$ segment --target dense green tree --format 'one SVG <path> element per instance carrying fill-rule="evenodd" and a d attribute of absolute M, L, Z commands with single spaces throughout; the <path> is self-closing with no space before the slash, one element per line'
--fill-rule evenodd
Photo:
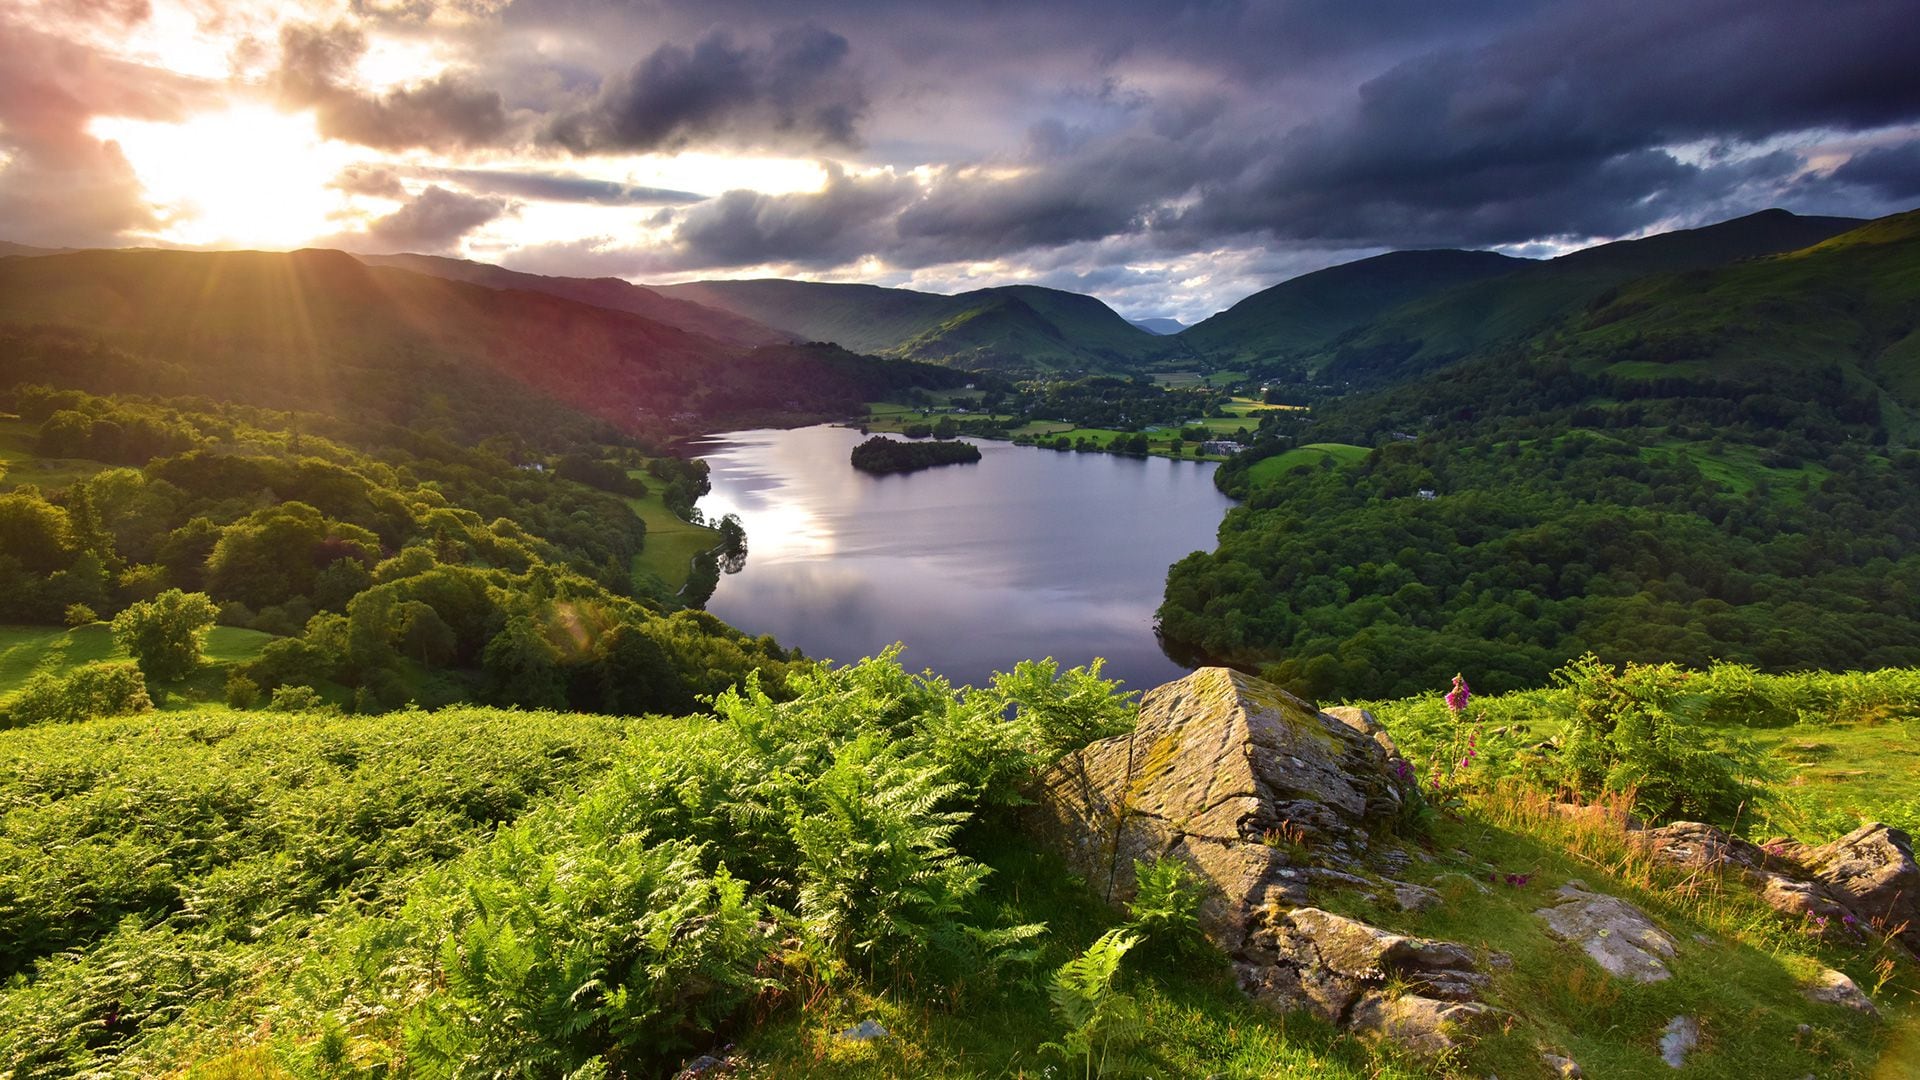
<path fill-rule="evenodd" d="M 147 601 L 134 604 L 118 614 L 111 623 L 114 640 L 132 655 L 150 682 L 170 682 L 188 675 L 200 665 L 204 636 L 215 620 L 218 610 L 205 594 L 170 589 Z"/>

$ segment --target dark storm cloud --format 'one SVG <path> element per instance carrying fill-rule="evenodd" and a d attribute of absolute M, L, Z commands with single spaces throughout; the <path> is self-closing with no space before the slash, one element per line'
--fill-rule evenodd
<path fill-rule="evenodd" d="M 893 218 L 917 195 L 917 187 L 911 179 L 884 175 L 865 178 L 851 177 L 833 166 L 822 192 L 774 195 L 744 190 L 731 191 L 687 210 L 673 234 L 677 250 L 673 269 L 695 269 L 780 263 L 810 266 L 836 266 L 893 247 Z"/>
<path fill-rule="evenodd" d="M 703 201 L 707 196 L 697 193 L 627 184 L 556 172 L 515 172 L 480 169 L 433 169 L 429 174 L 457 183 L 466 188 L 537 200 L 586 203 L 608 206 L 680 205 Z"/>
<path fill-rule="evenodd" d="M 1920 139 L 1893 146 L 1876 147 L 1855 155 L 1834 171 L 1829 178 L 1833 182 L 1866 188 L 1884 199 L 1902 203 L 1920 199 Z"/>
<path fill-rule="evenodd" d="M 359 250 L 432 253 L 447 251 L 464 235 L 510 211 L 511 205 L 502 198 L 467 195 L 431 185 L 396 212 L 369 223 L 364 236 L 342 238 L 342 243 Z"/>
<path fill-rule="evenodd" d="M 382 94 L 367 94 L 346 84 L 348 75 L 368 45 L 362 30 L 342 22 L 331 27 L 291 24 L 281 30 L 281 64 L 275 79 L 283 104 L 315 108 L 318 130 L 325 136 L 384 150 L 420 148 L 443 150 L 493 145 L 506 139 L 512 126 L 501 94 L 475 84 L 462 74 L 445 73 L 416 84 L 394 88 Z"/>
<path fill-rule="evenodd" d="M 675 44 L 661 45 L 624 74 L 607 79 L 592 102 L 552 118 L 541 137 L 576 153 L 680 150 L 696 143 L 748 147 L 851 147 L 857 143 L 856 126 L 868 103 L 858 83 L 844 67 L 850 44 L 844 37 L 813 25 L 774 34 L 767 48 L 742 46 L 726 31 L 710 31 L 690 48 Z"/>

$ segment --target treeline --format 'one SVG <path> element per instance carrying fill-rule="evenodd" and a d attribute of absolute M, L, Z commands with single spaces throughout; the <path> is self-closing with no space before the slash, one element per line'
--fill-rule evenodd
<path fill-rule="evenodd" d="M 1270 421 L 1257 448 L 1221 468 L 1217 482 L 1247 503 L 1227 514 L 1216 552 L 1191 555 L 1172 568 L 1160 616 L 1162 632 L 1178 646 L 1257 668 L 1310 696 L 1403 695 L 1463 670 L 1479 671 L 1491 691 L 1538 685 L 1564 661 L 1590 651 L 1607 660 L 1704 666 L 1717 658 L 1769 669 L 1875 667 L 1920 664 L 1920 528 L 1887 507 L 1920 505 L 1920 453 L 1873 449 L 1875 426 L 1844 407 L 1846 388 L 1817 370 L 1771 394 L 1724 397 L 1693 386 L 1634 387 L 1509 355 L 1467 365 L 1440 379 L 1335 404 L 1306 424 L 1294 416 Z M 1249 484 L 1249 466 L 1308 438 L 1376 441 L 1380 447 L 1355 466 L 1302 465 L 1260 487 Z M 1802 403 L 1789 417 L 1774 401 L 1789 394 Z"/>
<path fill-rule="evenodd" d="M 284 686 L 312 686 L 365 711 L 464 700 L 620 712 L 681 712 L 754 670 L 780 686 L 791 658 L 769 639 L 753 640 L 669 597 L 643 593 L 631 567 L 646 540 L 644 525 L 619 496 L 567 478 L 575 475 L 631 494 L 626 465 L 642 460 L 634 444 L 575 444 L 550 471 L 512 460 L 524 446 L 450 448 L 425 435 L 376 455 L 300 428 L 330 426 L 310 418 L 223 404 L 206 413 L 171 404 L 100 397 L 79 391 L 18 386 L 10 398 L 47 451 L 73 451 L 72 433 L 85 428 L 162 432 L 161 454 L 139 467 L 107 468 L 56 492 L 24 487 L 0 496 L 0 621 L 53 624 L 107 617 L 173 588 L 210 597 L 222 623 L 280 634 L 230 689 L 234 704 L 248 704 Z M 690 500 L 705 488 L 702 468 L 675 462 L 654 468 L 672 498 Z"/>
<path fill-rule="evenodd" d="M 981 453 L 977 446 L 962 442 L 904 442 L 875 435 L 852 449 L 851 466 L 862 471 L 877 474 L 914 471 L 939 465 L 977 462 L 981 460 Z"/>

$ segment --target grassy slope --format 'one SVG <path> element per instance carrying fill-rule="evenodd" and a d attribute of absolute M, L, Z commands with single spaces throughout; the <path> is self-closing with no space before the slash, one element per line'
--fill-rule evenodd
<path fill-rule="evenodd" d="M 1336 340 L 1323 340 L 1304 355 L 1309 367 L 1334 380 L 1378 379 L 1427 369 L 1499 343 L 1519 339 L 1603 296 L 1610 288 L 1649 274 L 1699 269 L 1804 247 L 1861 224 L 1857 219 L 1794 216 L 1781 211 L 1770 211 L 1711 226 L 1589 248 L 1548 262 L 1525 265 L 1506 275 L 1431 290 L 1355 325 L 1354 332 Z"/>
<path fill-rule="evenodd" d="M 1181 332 L 1179 338 L 1200 353 L 1225 362 L 1274 360 L 1322 349 L 1343 334 L 1390 310 L 1434 292 L 1490 276 L 1511 273 L 1525 263 L 1492 252 L 1436 250 L 1390 253 L 1304 275 L 1268 288 Z"/>
<path fill-rule="evenodd" d="M 1148 1072 L 1165 1076 L 1340 1078 L 1442 1076 L 1544 1077 L 1540 1048 L 1572 1054 L 1591 1076 L 1665 1075 L 1656 1055 L 1659 1032 L 1672 1015 L 1696 1016 L 1707 1035 L 1685 1075 L 1736 1080 L 1759 1076 L 1912 1076 L 1915 1023 L 1910 969 L 1875 993 L 1888 1019 L 1882 1026 L 1800 997 L 1799 983 L 1826 964 L 1874 987 L 1873 951 L 1819 942 L 1771 917 L 1744 889 L 1666 874 L 1634 858 L 1606 826 L 1565 821 L 1539 801 L 1491 790 L 1474 796 L 1416 849 L 1406 878 L 1436 887 L 1448 902 L 1430 913 L 1405 913 L 1361 892 L 1321 891 L 1318 904 L 1397 930 L 1454 940 L 1513 959 L 1495 968 L 1491 998 L 1516 1012 L 1515 1020 L 1459 1059 L 1432 1069 L 1339 1037 L 1303 1016 L 1274 1017 L 1241 999 L 1222 961 L 1141 952 L 1129 960 L 1123 986 L 1143 1005 Z M 62 795 L 45 810 L 0 820 L 18 831 L 78 828 L 91 819 L 86 803 L 122 789 L 138 802 L 120 815 L 172 815 L 183 789 L 211 799 L 245 787 L 247 812 L 329 831 L 387 819 L 423 798 L 498 820 L 577 799 L 564 784 L 592 781 L 619 727 L 607 719 L 463 710 L 393 724 L 391 717 L 182 716 L 0 733 L 0 808 L 59 772 Z M 109 1007 L 122 971 L 152 984 L 140 1004 L 178 1002 L 166 1025 L 151 1025 L 119 1062 L 126 1070 L 214 1077 L 294 1077 L 294 1061 L 256 1047 L 270 1028 L 280 1052 L 319 1053 L 323 1030 L 339 1030 L 343 1055 L 365 1067 L 403 1060 L 400 1023 L 385 1010 L 321 1015 L 334 993 L 326 972 L 384 972 L 396 1006 L 435 984 L 434 962 L 400 952 L 379 930 L 381 914 L 422 891 L 416 870 L 458 855 L 487 834 L 468 821 L 434 820 L 429 837 L 387 833 L 378 858 L 355 873 L 368 909 L 326 907 L 326 892 L 301 891 L 254 937 L 181 927 L 158 932 L 129 923 L 44 967 L 32 983 L 0 989 L 0 1039 L 66 1040 L 63 1017 Z M 1060 1034 L 1038 983 L 978 988 L 962 999 L 927 998 L 887 979 L 853 979 L 768 1003 L 752 1026 L 727 1033 L 758 1077 L 1059 1076 L 1061 1066 L 1038 1048 Z M 1561 883 L 1574 879 L 1641 905 L 1681 942 L 1672 981 L 1637 988 L 1608 979 L 1578 951 L 1547 936 L 1534 916 Z M 991 854 L 990 897 L 1010 921 L 1045 921 L 1051 928 L 1038 970 L 1045 973 L 1118 920 L 1054 861 L 1012 838 Z M 214 849 L 234 870 L 192 871 L 199 863 L 180 856 L 190 887 L 224 905 L 235 869 L 272 865 L 273 850 Z M 668 752 L 700 719 L 629 723 L 622 753 Z M 838 1041 L 832 1035 L 871 1017 L 891 1032 L 873 1043 Z M 240 832 L 225 843 L 308 844 L 299 831 Z M 1425 699 L 1380 707 L 1397 732 L 1408 732 L 1406 711 L 1436 707 Z M 1479 704 L 1551 710 L 1539 692 Z M 1846 700 L 1849 679 L 1827 684 L 1829 700 Z M 192 993 L 192 979 L 211 979 L 220 993 Z M 71 871 L 106 872 L 111 864 L 94 858 Z M 498 790 L 531 793 L 533 800 L 495 801 Z M 165 831 L 137 834 L 142 844 L 169 842 Z"/>
<path fill-rule="evenodd" d="M 1262 460 L 1247 471 L 1250 484 L 1262 484 L 1280 476 L 1295 467 L 1303 465 L 1316 466 L 1322 461 L 1331 460 L 1336 466 L 1360 459 L 1370 452 L 1369 448 L 1339 443 L 1313 443 L 1296 447 L 1273 457 Z"/>
<path fill-rule="evenodd" d="M 497 289 L 514 289 L 544 293 L 591 305 L 640 315 L 678 328 L 729 343 L 748 346 L 788 342 L 790 336 L 733 313 L 686 300 L 672 298 L 618 278 L 570 278 L 523 273 L 488 264 L 439 256 L 405 254 L 384 256 L 356 255 L 365 264 L 398 268 Z"/>
<path fill-rule="evenodd" d="M 1727 376 L 1764 379 L 1767 369 L 1838 368 L 1849 381 L 1877 384 L 1898 406 L 1920 408 L 1920 330 L 1912 315 L 1920 290 L 1920 211 L 1895 216 L 1800 251 L 1741 263 L 1707 274 L 1669 274 L 1637 280 L 1571 326 L 1562 352 L 1581 366 L 1628 378 Z"/>
<path fill-rule="evenodd" d="M 37 452 L 37 426 L 10 415 L 0 414 L 0 491 L 31 484 L 47 492 L 63 488 L 107 468 L 102 463 L 78 459 L 54 459 L 40 457 Z"/>
<path fill-rule="evenodd" d="M 17 692 L 28 679 L 38 674 L 64 675 L 85 664 L 127 656 L 114 644 L 109 626 L 102 621 L 70 629 L 40 626 L 0 625 L 0 701 Z M 228 667 L 255 659 L 273 635 L 250 629 L 220 626 L 210 629 L 202 651 L 208 663 L 189 679 L 181 694 L 169 695 L 162 708 L 200 707 L 217 695 Z M 200 699 L 197 705 L 186 699 Z"/>
<path fill-rule="evenodd" d="M 651 493 L 644 497 L 626 499 L 627 504 L 647 525 L 644 549 L 634 559 L 633 568 L 635 575 L 655 575 L 672 590 L 678 590 L 688 578 L 691 560 L 697 555 L 718 546 L 720 538 L 716 530 L 684 521 L 666 507 L 659 494 Z"/>

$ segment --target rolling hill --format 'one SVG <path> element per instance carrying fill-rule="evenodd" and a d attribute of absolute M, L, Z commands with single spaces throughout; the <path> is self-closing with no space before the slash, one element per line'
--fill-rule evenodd
<path fill-rule="evenodd" d="M 828 341 L 857 352 L 914 359 L 970 369 L 1131 371 L 1150 363 L 1188 354 L 1181 342 L 1135 327 L 1094 297 L 1027 285 L 988 288 L 951 296 L 875 286 L 763 279 L 746 281 L 707 281 L 659 287 L 661 293 L 731 311 L 810 340 Z"/>
<path fill-rule="evenodd" d="M 730 344 L 749 346 L 794 343 L 794 335 L 777 331 L 732 312 L 666 296 L 654 290 L 615 277 L 580 278 L 531 274 L 468 260 L 410 253 L 389 255 L 355 255 L 361 262 L 374 266 L 386 266 L 497 289 L 510 289 L 547 294 L 582 303 L 643 316 L 673 327 Z"/>
<path fill-rule="evenodd" d="M 1303 275 L 1249 296 L 1230 308 L 1180 332 L 1179 338 L 1197 351 L 1225 363 L 1263 364 L 1316 353 L 1347 333 L 1408 302 L 1457 285 L 1509 273 L 1524 265 L 1524 261 L 1490 252 L 1441 249 L 1393 252 Z"/>
<path fill-rule="evenodd" d="M 951 378 L 940 371 L 858 358 L 826 347 L 776 346 L 747 349 L 643 317 L 538 292 L 494 288 L 363 263 L 340 251 L 281 252 L 89 251 L 0 261 L 0 326 L 64 329 L 123 351 L 145 364 L 144 389 L 154 393 L 197 393 L 287 408 L 380 415 L 402 424 L 447 412 L 443 398 L 457 390 L 498 400 L 508 412 L 532 409 L 527 393 L 570 405 L 627 428 L 667 426 L 677 417 L 736 415 L 762 410 L 841 412 L 904 380 Z M 57 363 L 15 343 L 9 351 L 9 370 L 24 378 L 35 364 Z"/>
<path fill-rule="evenodd" d="M 1601 245 L 1545 261 L 1507 259 L 1489 252 L 1401 252 L 1336 267 L 1278 285 L 1179 335 L 1199 351 L 1223 361 L 1254 364 L 1297 363 L 1318 382 L 1353 387 L 1376 385 L 1447 364 L 1496 343 L 1517 341 L 1595 301 L 1612 288 L 1650 274 L 1704 269 L 1805 247 L 1862 225 L 1860 219 L 1798 216 L 1782 210 L 1770 210 L 1709 226 Z"/>

